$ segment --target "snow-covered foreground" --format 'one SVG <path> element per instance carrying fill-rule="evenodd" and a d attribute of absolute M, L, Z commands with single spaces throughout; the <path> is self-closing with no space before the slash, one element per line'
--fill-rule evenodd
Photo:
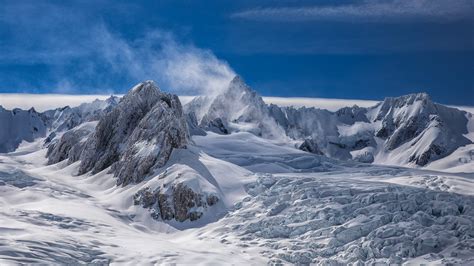
<path fill-rule="evenodd" d="M 455 174 L 417 169 L 342 162 L 298 150 L 289 145 L 263 139 L 246 132 L 218 135 L 209 132 L 207 136 L 194 136 L 192 145 L 186 150 L 174 150 L 166 171 L 186 179 L 186 173 L 201 173 L 223 199 L 221 204 L 216 205 L 197 223 L 175 221 L 166 223 L 152 219 L 148 210 L 133 204 L 133 195 L 139 190 L 156 182 L 157 178 L 153 176 L 138 184 L 118 187 L 114 177 L 104 171 L 97 174 L 76 176 L 78 162 L 67 166 L 65 162 L 47 166 L 42 140 L 31 143 L 23 143 L 17 151 L 0 156 L 0 263 L 120 263 L 239 264 L 264 264 L 268 262 L 313 263 L 347 262 L 418 263 L 424 262 L 474 264 L 474 173 Z"/>
<path fill-rule="evenodd" d="M 190 264 L 197 262 L 204 263 L 226 263 L 231 258 L 237 264 L 261 264 L 266 260 L 258 255 L 258 248 L 251 252 L 223 245 L 219 239 L 206 239 L 199 233 L 190 230 L 180 231 L 169 225 L 153 220 L 145 209 L 133 205 L 131 197 L 137 189 L 134 185 L 123 188 L 115 186 L 115 180 L 111 175 L 102 173 L 92 176 L 71 176 L 77 168 L 77 163 L 65 168 L 60 164 L 45 167 L 45 150 L 37 150 L 41 143 L 37 142 L 20 147 L 16 152 L 0 156 L 0 210 L 0 264 L 13 262 L 18 263 L 95 263 L 99 264 L 116 263 L 161 263 L 172 262 Z M 215 160 L 207 163 L 216 164 Z"/>

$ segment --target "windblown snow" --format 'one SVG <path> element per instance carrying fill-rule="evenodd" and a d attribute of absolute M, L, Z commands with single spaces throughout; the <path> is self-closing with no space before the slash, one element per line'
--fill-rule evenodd
<path fill-rule="evenodd" d="M 177 96 L 164 92 L 152 81 L 141 82 L 121 98 L 116 97 L 42 112 L 0 109 L 0 220 L 0 264 L 239 264 L 356 264 L 474 264 L 474 119 L 473 114 L 436 103 L 423 93 L 385 99 L 371 107 L 352 106 L 333 111 L 314 108 L 267 105 L 258 94 L 237 77 L 218 95 L 195 98 L 183 106 Z"/>

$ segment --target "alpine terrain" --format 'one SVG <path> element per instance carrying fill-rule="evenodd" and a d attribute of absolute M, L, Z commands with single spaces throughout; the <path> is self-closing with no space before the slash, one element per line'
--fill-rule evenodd
<path fill-rule="evenodd" d="M 311 107 L 280 106 L 266 103 L 261 96 L 237 76 L 214 95 L 197 96 L 183 105 L 178 96 L 161 90 L 152 80 L 139 83 L 122 96 L 44 111 L 0 108 L 0 264 L 153 264 L 157 263 L 258 265 L 265 264 L 331 265 L 360 264 L 474 264 L 474 115 L 461 109 L 436 103 L 425 92 L 384 99 L 371 107 L 349 106 L 333 111 Z"/>

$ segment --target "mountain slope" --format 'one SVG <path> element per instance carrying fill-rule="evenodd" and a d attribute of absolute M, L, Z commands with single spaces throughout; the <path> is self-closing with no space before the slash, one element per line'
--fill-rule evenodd
<path fill-rule="evenodd" d="M 427 94 L 421 93 L 386 99 L 373 107 L 346 107 L 334 112 L 312 107 L 308 108 L 281 107 L 272 104 L 267 106 L 259 95 L 244 83 L 240 78 L 236 77 L 223 92 L 213 97 L 197 97 L 185 106 L 185 113 L 197 115 L 201 129 L 222 134 L 245 131 L 265 138 L 299 142 L 300 149 L 338 159 L 372 163 L 390 164 L 410 166 L 425 166 L 432 162 L 449 155 L 459 148 L 472 143 L 472 141 L 464 135 L 468 134 L 466 112 L 432 102 Z"/>
<path fill-rule="evenodd" d="M 274 120 L 269 117 L 268 109 L 261 96 L 244 83 L 245 82 L 237 75 L 222 92 L 214 96 L 197 97 L 184 106 L 185 113 L 192 113 L 196 114 L 199 124 L 203 129 L 223 134 L 227 134 L 231 132 L 246 131 L 267 138 L 281 137 L 282 133 L 281 129 L 277 126 Z"/>
<path fill-rule="evenodd" d="M 263 105 L 260 97 L 239 79 L 234 79 L 220 97 L 199 98 L 183 110 L 177 96 L 163 92 L 151 81 L 142 82 L 133 88 L 118 102 L 107 104 L 96 102 L 90 105 L 94 111 L 88 112 L 86 108 L 72 112 L 67 109 L 44 127 L 57 135 L 46 138 L 38 137 L 30 143 L 23 143 L 15 152 L 0 154 L 0 256 L 0 264 L 155 264 L 159 263 L 200 264 L 295 264 L 299 265 L 316 264 L 330 265 L 349 264 L 472 264 L 474 260 L 474 186 L 471 171 L 465 166 L 471 158 L 472 144 L 464 145 L 440 160 L 445 153 L 425 155 L 433 146 L 454 147 L 472 139 L 472 115 L 433 103 L 424 93 L 388 99 L 372 108 L 347 107 L 335 112 L 313 108 L 294 108 Z M 471 173 L 448 173 L 428 170 L 360 163 L 354 161 L 407 164 L 414 153 L 417 159 L 427 158 L 430 166 L 461 168 Z M 454 155 L 466 158 L 451 165 Z M 70 123 L 60 117 L 81 118 Z M 30 121 L 21 116 L 22 127 Z M 35 115 L 22 110 L 22 115 Z"/>
<path fill-rule="evenodd" d="M 408 157 L 408 162 L 412 162 L 418 165 L 423 166 L 434 160 L 447 156 L 459 147 L 473 143 L 463 135 L 468 133 L 466 113 L 457 109 L 444 106 L 439 104 L 433 103 L 427 94 L 422 93 L 418 94 L 413 94 L 396 98 L 388 98 L 378 105 L 371 109 L 374 123 L 381 122 L 380 127 L 376 129 L 376 136 L 385 140 L 384 147 L 386 151 L 392 151 L 404 154 L 404 161 Z"/>
<path fill-rule="evenodd" d="M 19 109 L 7 110 L 0 106 L 0 153 L 10 152 L 16 149 L 22 141 L 26 141 L 30 142 L 37 138 L 46 136 L 46 126 L 39 113 L 38 113 L 32 108 L 27 111 Z"/>

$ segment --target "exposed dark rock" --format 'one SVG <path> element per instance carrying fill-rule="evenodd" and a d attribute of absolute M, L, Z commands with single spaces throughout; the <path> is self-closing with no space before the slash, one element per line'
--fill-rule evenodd
<path fill-rule="evenodd" d="M 319 148 L 317 142 L 312 139 L 305 139 L 303 143 L 299 146 L 299 149 L 305 151 L 316 154 L 321 155 L 323 155 L 323 153 Z"/>
<path fill-rule="evenodd" d="M 48 160 L 47 164 L 54 164 L 69 158 L 69 161 L 72 162 L 77 161 L 84 146 L 83 140 L 84 142 L 93 131 L 95 127 L 87 126 L 80 126 L 70 130 L 66 132 L 56 141 L 52 143 L 48 146 L 48 150 L 46 156 Z"/>
<path fill-rule="evenodd" d="M 83 151 L 80 156 L 81 163 L 79 169 L 79 174 L 83 174 L 89 171 L 96 173 L 112 166 L 112 171 L 117 178 L 117 185 L 125 185 L 142 181 L 153 167 L 160 167 L 165 164 L 174 148 L 184 148 L 189 138 L 186 123 L 178 96 L 161 92 L 152 81 L 147 81 L 136 86 L 126 95 L 122 98 L 118 105 L 100 119 L 94 132 L 87 140 Z"/>
<path fill-rule="evenodd" d="M 341 149 L 346 149 L 347 146 L 345 144 L 331 141 L 328 142 L 328 143 L 336 146 L 340 148 Z"/>
<path fill-rule="evenodd" d="M 204 130 L 209 131 L 220 134 L 229 134 L 229 131 L 221 118 L 217 118 L 210 120 L 209 121 L 207 116 L 205 116 L 202 121 L 200 125 Z"/>
<path fill-rule="evenodd" d="M 424 166 L 429 163 L 431 158 L 439 156 L 446 152 L 443 148 L 435 144 L 433 144 L 424 152 L 419 156 L 415 155 L 412 155 L 409 159 L 410 162 L 415 162 L 417 165 Z"/>
<path fill-rule="evenodd" d="M 37 138 L 44 137 L 46 136 L 47 128 L 39 112 L 36 112 L 34 108 L 28 110 L 24 110 L 17 108 L 10 110 L 5 109 L 0 105 L 0 153 L 9 152 L 16 150 L 22 141 L 32 142 Z"/>
<path fill-rule="evenodd" d="M 367 109 L 366 108 L 362 108 L 356 105 L 355 105 L 351 107 L 345 107 L 340 109 L 335 113 L 339 120 L 340 121 L 345 124 L 351 125 L 355 123 L 356 122 L 369 122 L 366 115 L 367 111 Z"/>
<path fill-rule="evenodd" d="M 203 210 L 216 204 L 220 199 L 216 196 L 211 194 L 207 195 L 197 193 L 183 183 L 177 183 L 179 184 L 173 185 L 168 189 L 158 188 L 153 191 L 148 187 L 145 188 L 137 192 L 134 196 L 134 204 L 148 209 L 154 219 L 161 219 L 166 221 L 173 220 L 183 222 L 187 220 L 194 221 L 199 219 L 204 214 Z"/>
<path fill-rule="evenodd" d="M 191 136 L 197 135 L 201 136 L 205 136 L 206 134 L 206 132 L 200 127 L 198 123 L 197 118 L 194 112 L 190 112 L 186 114 L 186 120 L 189 132 Z"/>

